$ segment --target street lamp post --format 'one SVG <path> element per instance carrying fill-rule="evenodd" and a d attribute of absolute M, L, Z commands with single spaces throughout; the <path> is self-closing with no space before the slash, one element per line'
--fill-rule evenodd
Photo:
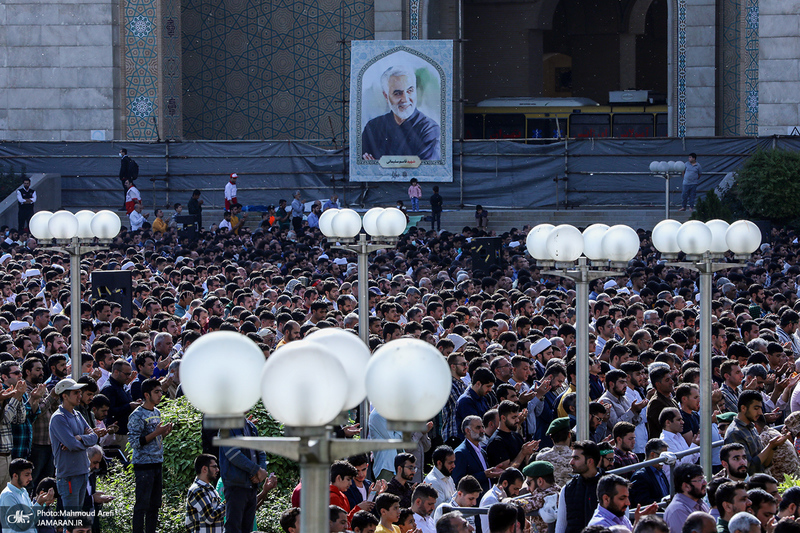
<path fill-rule="evenodd" d="M 329 531 L 328 509 L 329 499 L 329 468 L 332 461 L 355 454 L 378 450 L 405 448 L 416 446 L 410 439 L 410 432 L 419 430 L 444 407 L 450 392 L 450 374 L 448 365 L 435 348 L 418 339 L 398 339 L 382 346 L 371 356 L 363 353 L 353 356 L 350 350 L 360 341 L 349 332 L 327 328 L 325 338 L 314 334 L 279 348 L 265 361 L 256 344 L 245 336 L 232 332 L 213 332 L 203 336 L 188 348 L 181 364 L 183 391 L 192 404 L 205 413 L 204 424 L 207 429 L 221 429 L 221 436 L 214 439 L 214 445 L 262 450 L 299 462 L 301 475 L 301 500 L 300 533 L 323 533 Z M 333 439 L 330 425 L 341 412 L 363 400 L 365 394 L 392 429 L 403 431 L 404 439 L 376 440 Z M 285 425 L 287 437 L 228 437 L 228 430 L 243 427 L 244 415 L 260 397 L 272 416 Z M 221 369 L 217 363 L 222 353 L 226 354 L 226 365 Z M 408 373 L 407 368 L 415 368 L 420 372 Z M 218 368 L 218 372 L 208 372 L 211 367 Z"/>
<path fill-rule="evenodd" d="M 712 299 L 712 281 L 713 273 L 743 265 L 736 263 L 719 262 L 728 250 L 737 255 L 748 256 L 758 248 L 761 242 L 761 233 L 758 227 L 750 221 L 742 220 L 735 222 L 729 226 L 724 220 L 712 220 L 705 223 L 695 220 L 681 224 L 673 220 L 663 220 L 653 230 L 652 236 L 653 246 L 668 260 L 675 260 L 679 252 L 686 253 L 686 262 L 669 262 L 668 265 L 692 269 L 700 273 L 700 395 L 701 399 L 700 414 L 700 459 L 706 478 L 710 481 L 712 473 L 712 449 L 713 437 L 710 430 L 712 425 L 713 406 L 711 402 L 712 386 L 712 347 L 711 343 Z"/>
<path fill-rule="evenodd" d="M 669 210 L 670 198 L 670 179 L 671 175 L 678 175 L 683 173 L 685 169 L 685 163 L 682 161 L 652 161 L 649 166 L 650 172 L 659 177 L 662 177 L 665 181 L 665 220 L 669 219 L 670 214 Z"/>
<path fill-rule="evenodd" d="M 590 225 L 583 233 L 571 225 L 552 226 L 547 223 L 532 228 L 527 237 L 527 250 L 540 266 L 554 268 L 541 273 L 572 279 L 576 284 L 576 382 L 576 429 L 578 440 L 590 439 L 589 422 L 590 385 L 589 367 L 589 282 L 595 279 L 622 274 L 628 261 L 634 258 L 639 249 L 639 236 L 632 228 L 622 225 L 609 227 L 603 224 Z M 601 270 L 604 265 L 609 265 L 612 270 Z M 589 259 L 595 268 L 590 268 Z"/>
<path fill-rule="evenodd" d="M 399 209 L 375 207 L 367 211 L 362 219 L 355 210 L 347 209 L 329 209 L 322 214 L 319 220 L 319 228 L 325 236 L 339 243 L 331 247 L 357 253 L 357 263 L 359 327 L 359 336 L 365 345 L 369 347 L 369 307 L 368 258 L 370 253 L 393 245 L 397 242 L 397 238 L 406 229 L 406 217 Z M 361 404 L 358 417 L 365 438 L 367 434 L 368 405 Z M 360 232 L 363 226 L 364 232 Z"/>
<path fill-rule="evenodd" d="M 36 238 L 43 249 L 67 253 L 70 258 L 70 300 L 71 304 L 70 323 L 71 338 L 70 345 L 70 355 L 73 379 L 78 380 L 81 376 L 82 359 L 81 354 L 81 300 L 80 261 L 83 254 L 106 249 L 105 245 L 120 232 L 121 222 L 118 215 L 112 211 L 104 210 L 94 213 L 85 209 L 75 214 L 63 210 L 55 213 L 40 211 L 33 215 L 29 223 L 31 234 Z"/>

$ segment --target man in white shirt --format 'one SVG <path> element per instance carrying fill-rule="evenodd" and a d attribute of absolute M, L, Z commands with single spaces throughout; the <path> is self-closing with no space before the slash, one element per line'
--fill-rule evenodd
<path fill-rule="evenodd" d="M 11 509 L 17 506 L 23 506 L 29 509 L 41 509 L 43 505 L 49 505 L 55 500 L 54 489 L 50 488 L 46 493 L 42 492 L 37 495 L 35 505 L 28 494 L 27 487 L 33 479 L 32 473 L 34 464 L 22 458 L 12 460 L 9 467 L 10 480 L 0 495 L 0 505 L 4 509 Z M 2 528 L 7 531 L 19 531 L 25 533 L 35 533 L 37 529 L 35 525 L 35 517 L 30 521 L 31 527 L 24 529 L 17 523 L 12 523 L 10 519 L 13 513 L 4 513 L 2 519 Z"/>
<path fill-rule="evenodd" d="M 437 493 L 436 506 L 451 500 L 456 491 L 456 487 L 451 475 L 455 466 L 455 457 L 454 450 L 448 446 L 444 445 L 436 448 L 432 456 L 434 467 L 424 479 L 424 483 L 429 484 L 435 489 Z"/>
<path fill-rule="evenodd" d="M 225 185 L 224 194 L 224 205 L 226 211 L 230 211 L 233 204 L 237 203 L 237 186 L 236 184 L 238 176 L 235 172 L 230 175 L 229 182 Z"/>
<path fill-rule="evenodd" d="M 31 178 L 25 177 L 23 181 L 23 186 L 16 191 L 18 206 L 18 229 L 20 232 L 27 228 L 30 219 L 34 212 L 34 205 L 37 199 L 36 192 L 30 188 L 31 186 Z"/>
<path fill-rule="evenodd" d="M 684 422 L 679 410 L 676 408 L 665 408 L 659 416 L 659 422 L 662 428 L 662 432 L 660 438 L 667 443 L 669 452 L 676 453 L 689 449 L 689 446 L 683 436 L 683 430 Z M 678 460 L 676 464 L 687 463 L 696 463 L 699 459 L 699 453 L 695 453 L 684 457 Z M 663 468 L 665 476 L 670 480 L 670 467 L 665 464 Z M 699 440 L 699 433 L 694 439 Z"/>
<path fill-rule="evenodd" d="M 411 508 L 416 527 L 421 533 L 435 533 L 436 529 L 433 519 L 433 513 L 437 505 L 438 492 L 430 485 L 425 483 L 421 483 L 415 487 L 411 499 L 412 501 Z"/>
<path fill-rule="evenodd" d="M 134 204 L 134 209 L 129 215 L 130 226 L 131 231 L 136 231 L 142 228 L 144 223 L 149 215 L 150 214 L 142 214 L 143 206 L 141 202 Z"/>
<path fill-rule="evenodd" d="M 644 371 L 644 367 L 639 361 L 629 361 L 620 365 L 620 369 L 628 375 L 628 382 L 625 396 L 631 403 L 638 402 L 645 400 L 635 388 L 647 386 L 647 375 Z M 636 441 L 634 447 L 634 453 L 641 454 L 645 454 L 645 446 L 649 438 L 646 424 L 647 416 L 645 404 L 640 413 L 640 418 L 639 422 L 635 424 L 635 431 Z"/>
<path fill-rule="evenodd" d="M 506 498 L 512 498 L 518 496 L 524 480 L 522 473 L 517 468 L 507 468 L 499 478 L 497 484 L 484 494 L 480 501 L 480 508 L 489 508 L 494 504 L 501 502 Z M 482 514 L 480 517 L 482 531 L 490 531 L 489 525 L 488 514 Z"/>
<path fill-rule="evenodd" d="M 220 231 L 225 231 L 229 232 L 232 231 L 231 216 L 230 211 L 225 211 L 224 215 L 224 219 L 220 222 L 218 226 Z"/>

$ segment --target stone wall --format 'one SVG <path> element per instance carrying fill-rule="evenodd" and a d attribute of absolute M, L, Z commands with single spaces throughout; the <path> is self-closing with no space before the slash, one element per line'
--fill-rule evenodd
<path fill-rule="evenodd" d="M 680 11 L 685 4 L 685 30 L 678 24 L 678 38 L 680 42 L 681 32 L 685 31 L 685 103 L 686 107 L 685 124 L 685 136 L 711 136 L 715 136 L 716 96 L 716 86 L 715 71 L 716 61 L 715 46 L 716 25 L 715 0 L 689 0 L 685 2 L 679 1 L 676 10 L 680 20 Z M 680 62 L 680 50 L 676 59 Z M 684 136 L 676 131 L 676 136 Z"/>
<path fill-rule="evenodd" d="M 763 136 L 770 135 L 799 134 L 794 129 L 800 130 L 800 104 L 797 99 L 800 92 L 800 30 L 800 0 L 760 0 L 759 97 L 759 123 L 758 134 Z"/>
<path fill-rule="evenodd" d="M 374 36 L 374 40 L 400 40 L 408 38 L 403 31 L 407 25 L 405 20 L 404 11 L 404 0 L 374 0 L 375 31 Z"/>
<path fill-rule="evenodd" d="M 115 53 L 115 46 L 118 41 L 116 23 L 118 4 L 112 0 L 5 0 L 0 6 L 0 88 L 0 140 L 99 140 L 117 138 L 119 130 L 119 99 L 118 88 L 119 60 Z"/>

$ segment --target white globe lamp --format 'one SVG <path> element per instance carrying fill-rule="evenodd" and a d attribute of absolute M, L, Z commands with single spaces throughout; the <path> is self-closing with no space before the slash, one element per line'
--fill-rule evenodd
<path fill-rule="evenodd" d="M 406 421 L 409 426 L 420 427 L 439 413 L 448 400 L 451 384 L 451 374 L 445 358 L 432 345 L 417 339 L 398 339 L 385 344 L 376 350 L 372 356 L 367 367 L 366 378 L 367 395 L 379 414 L 388 420 L 395 422 L 395 427 Z"/>
<path fill-rule="evenodd" d="M 723 254 L 729 249 L 726 240 L 726 236 L 729 225 L 726 221 L 718 219 L 714 219 L 706 222 L 705 224 L 711 232 L 712 238 L 709 248 L 709 252 L 716 255 Z"/>
<path fill-rule="evenodd" d="M 377 218 L 377 235 L 387 237 L 397 237 L 405 231 L 407 224 L 405 213 L 396 208 L 386 208 Z"/>
<path fill-rule="evenodd" d="M 80 210 L 75 215 L 78 221 L 78 228 L 77 237 L 86 240 L 93 239 L 95 236 L 91 229 L 91 221 L 95 214 L 94 212 L 87 210 Z"/>
<path fill-rule="evenodd" d="M 332 226 L 332 221 L 333 219 L 339 211 L 339 209 L 332 208 L 325 211 L 320 215 L 319 220 L 319 227 L 321 232 L 327 237 L 335 237 Z"/>
<path fill-rule="evenodd" d="M 757 250 L 761 244 L 761 232 L 757 225 L 750 221 L 746 220 L 739 220 L 730 225 L 726 233 L 726 242 L 729 249 L 736 255 L 747 255 L 751 254 Z"/>
<path fill-rule="evenodd" d="M 365 231 L 368 235 L 373 236 L 379 235 L 378 231 L 377 220 L 379 216 L 383 213 L 385 209 L 381 207 L 375 207 L 368 210 L 364 215 L 362 221 L 363 227 Z"/>
<path fill-rule="evenodd" d="M 680 222 L 670 219 L 666 219 L 658 223 L 654 228 L 652 232 L 652 241 L 655 248 L 663 254 L 676 255 L 680 252 L 680 248 L 677 242 L 677 233 L 681 226 Z"/>
<path fill-rule="evenodd" d="M 75 215 L 68 211 L 62 210 L 56 212 L 49 218 L 48 225 L 48 229 L 55 239 L 60 240 L 69 240 L 77 235 L 79 223 Z"/>
<path fill-rule="evenodd" d="M 44 241 L 49 241 L 53 239 L 53 236 L 49 229 L 48 224 L 49 220 L 53 213 L 49 211 L 44 210 L 35 213 L 31 218 L 29 222 L 29 228 L 32 234 L 37 240 Z"/>
<path fill-rule="evenodd" d="M 691 256 L 698 256 L 703 254 L 709 250 L 712 240 L 712 234 L 710 229 L 702 222 L 698 220 L 693 220 L 683 223 L 678 231 L 676 238 L 681 251 Z"/>
<path fill-rule="evenodd" d="M 340 361 L 333 352 L 321 344 L 314 342 L 300 340 L 285 345 L 277 350 L 270 356 L 261 373 L 261 387 L 262 399 L 267 410 L 278 420 L 287 426 L 297 428 L 322 427 L 333 421 L 344 408 L 348 393 L 348 384 L 347 375 Z"/>
<path fill-rule="evenodd" d="M 609 228 L 603 236 L 602 241 L 602 245 L 603 255 L 610 261 L 616 263 L 626 263 L 635 257 L 639 250 L 640 244 L 639 237 L 635 230 L 625 225 L 616 225 Z"/>
<path fill-rule="evenodd" d="M 119 217 L 115 212 L 108 210 L 101 210 L 93 216 L 90 222 L 90 226 L 92 234 L 101 240 L 110 240 L 114 238 L 119 234 L 121 227 L 121 222 Z"/>
<path fill-rule="evenodd" d="M 371 356 L 370 351 L 357 335 L 350 332 L 335 328 L 326 328 L 318 330 L 307 336 L 305 340 L 328 347 L 341 364 L 347 376 L 348 389 L 344 409 L 352 409 L 361 403 L 366 396 L 366 369 Z"/>
<path fill-rule="evenodd" d="M 583 236 L 579 230 L 571 225 L 565 224 L 555 227 L 549 234 L 546 241 L 547 251 L 551 258 L 557 262 L 573 262 L 578 259 L 583 252 L 584 246 Z"/>
<path fill-rule="evenodd" d="M 608 230 L 609 226 L 602 224 L 593 224 L 586 228 L 583 233 L 584 248 L 583 252 L 586 257 L 593 261 L 601 261 L 605 259 L 602 247 L 602 238 Z"/>
<path fill-rule="evenodd" d="M 218 331 L 206 334 L 190 345 L 182 359 L 180 366 L 182 390 L 191 403 L 206 415 L 206 420 L 208 427 L 227 428 L 243 428 L 243 415 L 258 402 L 260 391 L 260 379 L 265 360 L 264 354 L 255 342 L 238 333 L 229 331 Z"/>
<path fill-rule="evenodd" d="M 526 238 L 526 245 L 528 252 L 534 259 L 542 261 L 549 261 L 553 260 L 547 249 L 546 242 L 550 232 L 556 227 L 550 224 L 539 224 L 530 230 Z"/>
<path fill-rule="evenodd" d="M 341 209 L 335 216 L 332 221 L 332 227 L 334 235 L 339 238 L 347 239 L 355 237 L 361 231 L 361 218 L 358 213 L 351 209 Z"/>

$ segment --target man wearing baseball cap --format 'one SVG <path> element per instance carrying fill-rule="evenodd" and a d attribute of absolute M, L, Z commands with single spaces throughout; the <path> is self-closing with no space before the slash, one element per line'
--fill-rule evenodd
<path fill-rule="evenodd" d="M 237 203 L 237 188 L 236 184 L 238 176 L 235 172 L 230 175 L 229 181 L 226 185 L 224 191 L 224 203 L 226 211 L 230 211 L 232 205 Z"/>
<path fill-rule="evenodd" d="M 105 429 L 93 431 L 79 412 L 75 411 L 81 400 L 81 390 L 86 384 L 79 384 L 69 378 L 58 381 L 53 390 L 62 403 L 50 419 L 49 430 L 56 471 L 57 488 L 64 509 L 81 509 L 87 492 L 88 475 L 90 470 L 86 449 L 98 443 L 99 437 L 105 436 Z"/>

